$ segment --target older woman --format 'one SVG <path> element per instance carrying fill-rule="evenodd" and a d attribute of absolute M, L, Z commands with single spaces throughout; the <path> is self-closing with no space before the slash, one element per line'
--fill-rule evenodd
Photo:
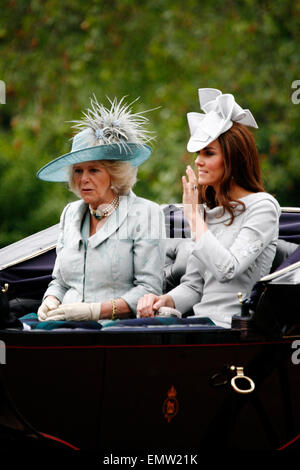
<path fill-rule="evenodd" d="M 186 316 L 194 315 L 206 322 L 227 328 L 231 326 L 231 319 L 234 314 L 240 313 L 240 301 L 237 294 L 242 293 L 243 297 L 249 297 L 252 288 L 257 281 L 269 272 L 275 255 L 278 233 L 280 209 L 276 199 L 264 191 L 261 180 L 258 155 L 254 139 L 247 126 L 258 127 L 249 110 L 243 110 L 236 102 L 231 94 L 223 94 L 217 89 L 199 89 L 200 106 L 205 113 L 188 113 L 188 119 L 191 135 L 187 149 L 196 154 L 197 177 L 191 167 L 187 167 L 187 175 L 183 177 L 183 199 L 185 214 L 189 221 L 196 242 L 187 264 L 187 268 L 179 286 L 162 296 L 149 294 L 140 299 L 138 309 L 139 317 L 151 317 L 163 306 L 174 308 Z"/>
<path fill-rule="evenodd" d="M 57 244 L 57 257 L 53 272 L 53 279 L 46 290 L 43 301 L 38 311 L 38 320 L 92 320 L 97 321 L 135 316 L 138 299 L 146 293 L 155 292 L 162 292 L 164 256 L 163 244 L 164 232 L 164 220 L 159 206 L 152 202 L 135 196 L 131 189 L 136 181 L 137 167 L 151 155 L 151 148 L 144 143 L 152 138 L 143 126 L 147 120 L 141 113 L 132 114 L 128 106 L 115 100 L 111 104 L 111 109 L 104 108 L 95 98 L 91 101 L 92 107 L 76 125 L 79 131 L 74 138 L 71 152 L 49 163 L 38 172 L 38 178 L 48 181 L 69 181 L 70 188 L 81 199 L 67 205 L 63 211 L 60 222 L 60 232 Z"/>

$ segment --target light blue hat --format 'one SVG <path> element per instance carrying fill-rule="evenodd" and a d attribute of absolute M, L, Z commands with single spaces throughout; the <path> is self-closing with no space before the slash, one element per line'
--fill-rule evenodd
<path fill-rule="evenodd" d="M 37 176 L 40 180 L 55 182 L 67 182 L 69 179 L 69 170 L 71 166 L 77 163 L 96 160 L 117 160 L 126 162 L 130 162 L 132 166 L 136 167 L 140 165 L 150 157 L 152 150 L 146 143 L 154 139 L 151 132 L 143 129 L 148 120 L 143 114 L 149 111 L 145 111 L 133 114 L 130 107 L 132 104 L 127 105 L 123 103 L 124 97 L 117 103 L 116 97 L 113 101 L 109 100 L 111 105 L 109 109 L 98 103 L 95 96 L 91 101 L 91 109 L 88 109 L 83 120 L 79 121 L 75 121 L 75 127 L 80 131 L 73 137 L 72 147 L 70 152 L 59 157 L 47 164 L 38 171 Z"/>

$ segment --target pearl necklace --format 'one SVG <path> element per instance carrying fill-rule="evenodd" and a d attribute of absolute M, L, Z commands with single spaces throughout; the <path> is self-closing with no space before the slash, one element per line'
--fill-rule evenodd
<path fill-rule="evenodd" d="M 104 209 L 100 209 L 94 210 L 89 206 L 90 213 L 95 217 L 98 221 L 105 217 L 107 217 L 111 215 L 116 209 L 119 205 L 119 197 L 117 194 L 116 196 L 112 202 Z"/>

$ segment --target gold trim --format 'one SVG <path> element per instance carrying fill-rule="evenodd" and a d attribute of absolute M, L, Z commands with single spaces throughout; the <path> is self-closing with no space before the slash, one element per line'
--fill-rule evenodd
<path fill-rule="evenodd" d="M 164 400 L 162 408 L 163 414 L 166 419 L 169 424 L 173 418 L 177 415 L 179 407 L 179 404 L 177 398 L 176 399 L 177 392 L 174 386 L 172 385 L 170 389 L 168 391 L 168 397 Z"/>
<path fill-rule="evenodd" d="M 6 283 L 5 282 L 4 287 L 1 288 L 2 293 L 6 293 L 8 291 L 8 287 L 9 287 L 8 283 Z"/>

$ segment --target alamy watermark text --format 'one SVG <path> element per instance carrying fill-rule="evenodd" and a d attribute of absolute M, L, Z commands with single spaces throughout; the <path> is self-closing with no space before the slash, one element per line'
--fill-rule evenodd
<path fill-rule="evenodd" d="M 0 80 L 0 104 L 5 104 L 6 102 L 6 86 L 4 81 Z"/>
<path fill-rule="evenodd" d="M 0 340 L 0 364 L 6 364 L 6 346 L 4 341 Z"/>
<path fill-rule="evenodd" d="M 292 93 L 291 99 L 294 105 L 295 104 L 299 104 L 300 102 L 300 80 L 294 80 L 292 83 L 291 87 L 296 90 Z"/>

